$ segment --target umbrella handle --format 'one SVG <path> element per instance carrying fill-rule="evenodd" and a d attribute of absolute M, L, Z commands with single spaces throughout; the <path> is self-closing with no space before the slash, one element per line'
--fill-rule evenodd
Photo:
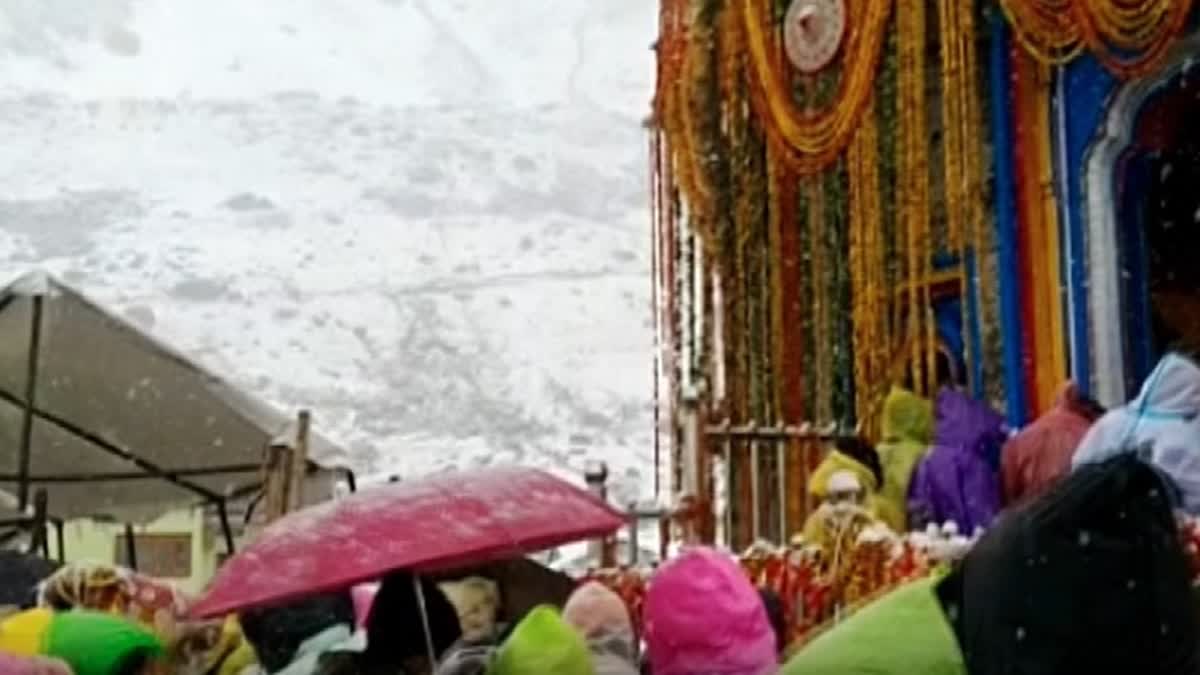
<path fill-rule="evenodd" d="M 437 667 L 438 663 L 433 643 L 427 610 L 426 601 L 420 575 L 414 574 L 413 579 L 414 589 L 417 600 L 423 628 L 427 652 L 429 659 L 431 671 L 435 671 Z"/>

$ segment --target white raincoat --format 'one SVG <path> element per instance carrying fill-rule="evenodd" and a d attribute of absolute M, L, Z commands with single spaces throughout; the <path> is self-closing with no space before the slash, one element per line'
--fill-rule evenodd
<path fill-rule="evenodd" d="M 1105 461 L 1121 453 L 1145 451 L 1147 460 L 1170 477 L 1180 491 L 1184 510 L 1193 515 L 1200 515 L 1200 368 L 1188 359 L 1177 354 L 1167 354 L 1146 380 L 1138 397 L 1125 406 L 1112 410 L 1099 420 L 1081 441 L 1073 457 L 1072 466 Z"/>

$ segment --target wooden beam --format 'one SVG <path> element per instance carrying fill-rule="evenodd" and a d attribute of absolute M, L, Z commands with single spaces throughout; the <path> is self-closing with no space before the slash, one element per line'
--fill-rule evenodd
<path fill-rule="evenodd" d="M 36 397 L 44 306 L 44 298 L 39 295 L 32 298 L 32 316 L 26 366 L 26 375 L 19 449 L 18 472 L 19 476 L 17 488 L 18 508 L 22 513 L 28 508 L 30 495 L 28 476 L 32 462 L 32 434 L 36 408 Z"/>
<path fill-rule="evenodd" d="M 289 500 L 289 490 L 292 472 L 293 450 L 285 444 L 273 443 L 266 448 L 266 457 L 264 463 L 264 476 L 263 480 L 264 490 L 263 509 L 265 522 L 269 524 L 281 517 L 287 512 Z"/>
<path fill-rule="evenodd" d="M 304 506 L 304 486 L 306 481 L 309 452 L 309 440 L 311 424 L 311 413 L 307 410 L 302 410 L 298 413 L 296 433 L 292 447 L 293 453 L 291 459 L 290 483 L 288 491 L 288 511 L 298 510 Z"/>

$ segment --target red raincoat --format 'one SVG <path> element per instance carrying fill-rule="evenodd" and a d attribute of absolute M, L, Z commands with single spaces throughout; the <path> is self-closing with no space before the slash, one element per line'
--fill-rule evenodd
<path fill-rule="evenodd" d="M 1072 457 L 1079 443 L 1102 412 L 1083 401 L 1074 385 L 1068 384 L 1061 392 L 1053 408 L 1007 442 L 1003 449 L 1001 462 L 1004 504 L 1010 505 L 1042 494 L 1055 482 L 1070 471 Z"/>

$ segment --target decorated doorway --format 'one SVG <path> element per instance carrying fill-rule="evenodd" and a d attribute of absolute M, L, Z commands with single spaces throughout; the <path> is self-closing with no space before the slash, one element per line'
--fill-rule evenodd
<path fill-rule="evenodd" d="M 1194 123 L 1200 113 L 1200 67 L 1192 59 L 1200 55 L 1200 37 L 1193 36 L 1180 45 L 1175 59 L 1159 75 L 1125 84 L 1112 98 L 1103 128 L 1087 160 L 1089 303 L 1095 348 L 1093 369 L 1098 397 L 1111 405 L 1132 397 L 1159 357 L 1168 349 L 1200 350 L 1200 267 L 1193 260 L 1200 248 L 1200 127 Z"/>

